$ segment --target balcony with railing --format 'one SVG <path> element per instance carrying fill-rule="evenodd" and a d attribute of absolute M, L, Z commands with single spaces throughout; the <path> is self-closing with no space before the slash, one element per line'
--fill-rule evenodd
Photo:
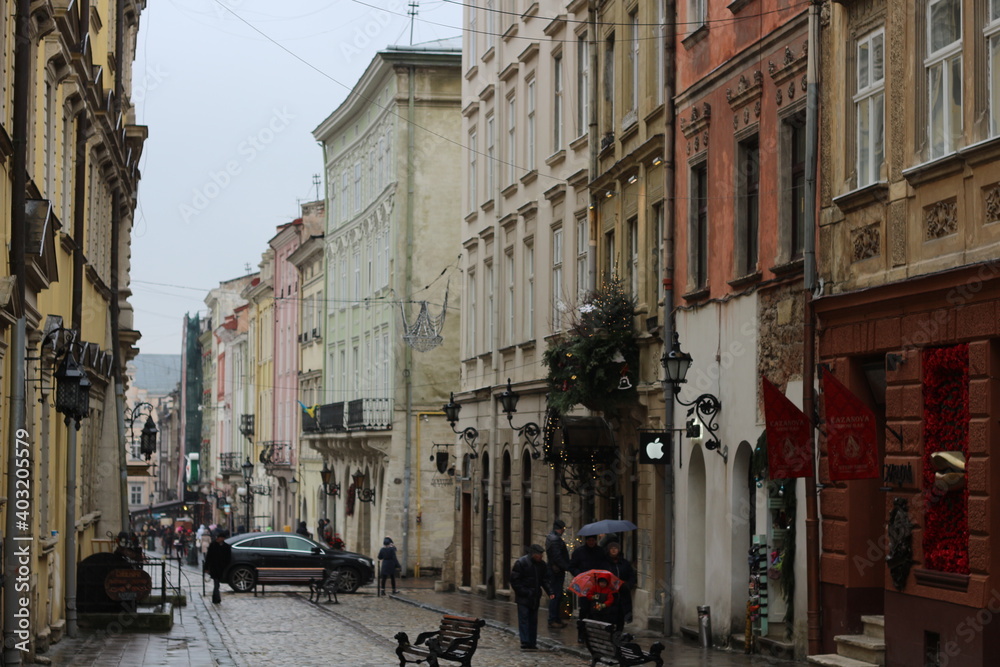
<path fill-rule="evenodd" d="M 378 399 L 366 398 L 317 406 L 311 415 L 307 410 L 302 410 L 302 432 L 308 435 L 320 433 L 336 433 L 348 431 L 373 431 L 392 430 L 393 409 L 392 399 Z"/>
<path fill-rule="evenodd" d="M 347 429 L 352 430 L 391 430 L 392 422 L 392 399 L 384 399 L 364 398 L 348 401 Z"/>
<path fill-rule="evenodd" d="M 292 447 L 291 443 L 287 442 L 268 441 L 262 443 L 263 450 L 260 455 L 260 462 L 268 466 L 275 467 L 291 467 L 293 464 Z"/>
<path fill-rule="evenodd" d="M 239 452 L 227 452 L 219 454 L 219 467 L 220 473 L 225 475 L 238 474 L 242 474 L 242 459 L 243 455 Z"/>

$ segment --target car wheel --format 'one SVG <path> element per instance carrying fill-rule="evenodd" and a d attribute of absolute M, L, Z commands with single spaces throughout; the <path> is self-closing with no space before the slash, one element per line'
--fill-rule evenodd
<path fill-rule="evenodd" d="M 361 574 L 355 569 L 350 567 L 340 568 L 341 581 L 339 591 L 347 593 L 353 593 L 357 591 L 361 584 Z"/>
<path fill-rule="evenodd" d="M 239 565 L 231 570 L 229 574 L 229 584 L 232 589 L 237 592 L 242 593 L 251 591 L 254 587 L 256 580 L 256 573 L 252 567 L 245 565 Z"/>

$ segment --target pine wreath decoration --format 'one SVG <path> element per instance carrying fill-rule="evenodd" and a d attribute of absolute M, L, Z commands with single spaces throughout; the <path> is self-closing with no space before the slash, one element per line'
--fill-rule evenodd
<path fill-rule="evenodd" d="M 543 359 L 548 369 L 549 394 L 548 401 L 550 409 L 559 414 L 565 414 L 580 403 L 591 410 L 609 412 L 636 401 L 639 360 L 637 337 L 634 327 L 635 301 L 624 289 L 621 280 L 616 276 L 595 292 L 587 296 L 575 312 L 575 322 L 570 334 L 545 351 Z"/>

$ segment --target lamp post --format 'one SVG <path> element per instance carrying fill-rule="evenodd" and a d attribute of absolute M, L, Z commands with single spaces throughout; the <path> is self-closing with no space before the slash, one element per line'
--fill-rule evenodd
<path fill-rule="evenodd" d="M 506 390 L 499 395 L 498 399 L 512 429 L 516 431 L 519 438 L 524 437 L 527 443 L 532 449 L 532 458 L 537 460 L 540 456 L 538 438 L 541 434 L 541 428 L 536 422 L 529 422 L 520 427 L 513 426 L 512 417 L 516 411 L 516 407 L 519 400 L 519 395 L 513 391 L 510 378 L 508 378 Z"/>
<path fill-rule="evenodd" d="M 374 489 L 370 488 L 364 488 L 367 476 L 358 469 L 353 475 L 352 478 L 354 483 L 356 498 L 361 502 L 374 502 L 376 493 Z"/>
<path fill-rule="evenodd" d="M 454 394 L 453 391 L 450 395 L 449 403 L 445 404 L 442 409 L 453 431 L 461 436 L 473 451 L 470 458 L 478 458 L 478 453 L 476 449 L 476 445 L 479 435 L 478 430 L 471 426 L 461 430 L 456 429 L 455 424 L 458 422 L 461 405 L 454 402 Z"/>
<path fill-rule="evenodd" d="M 152 455 L 156 450 L 158 429 L 152 417 L 153 407 L 149 402 L 140 402 L 130 409 L 126 408 L 125 419 L 128 423 L 130 441 L 134 444 L 135 440 L 135 422 L 145 415 L 146 421 L 139 435 L 140 453 L 144 456 L 146 461 L 150 461 Z"/>
<path fill-rule="evenodd" d="M 290 514 L 297 517 L 299 509 L 297 505 L 297 494 L 300 484 L 293 474 L 291 480 L 287 483 L 287 487 L 292 497 L 292 503 L 291 503 L 293 510 Z"/>
<path fill-rule="evenodd" d="M 246 506 L 246 524 L 245 528 L 247 532 L 251 532 L 251 517 L 253 493 L 251 485 L 253 474 L 254 466 L 251 462 L 248 456 L 241 468 L 246 487 L 245 495 L 242 499 Z"/>
<path fill-rule="evenodd" d="M 687 413 L 690 418 L 685 426 L 688 437 L 700 437 L 702 433 L 701 428 L 707 429 L 709 441 L 705 443 L 706 449 L 719 453 L 724 460 L 728 460 L 728 447 L 722 445 L 716 434 L 719 425 L 714 422 L 721 408 L 721 402 L 715 395 L 705 392 L 688 403 L 679 399 L 680 385 L 686 382 L 686 375 L 693 361 L 691 355 L 682 351 L 679 344 L 679 335 L 675 330 L 671 348 L 661 361 L 665 371 L 665 385 L 671 385 L 674 400 L 677 404 L 688 408 Z M 700 429 L 695 417 L 700 423 Z"/>
<path fill-rule="evenodd" d="M 66 427 L 75 422 L 75 428 L 68 428 L 67 447 L 66 513 L 65 556 L 67 564 L 65 595 L 67 636 L 77 637 L 76 590 L 77 586 L 76 567 L 76 532 L 73 528 L 76 523 L 77 453 L 77 433 L 81 426 L 81 420 L 89 415 L 89 395 L 91 383 L 84 368 L 77 362 L 74 352 L 78 332 L 58 326 L 47 334 L 42 343 L 42 350 L 47 345 L 51 345 L 54 354 L 53 363 L 59 362 L 54 374 L 55 382 L 55 410 L 64 416 Z M 69 338 L 63 346 L 58 345 L 63 332 Z"/>
<path fill-rule="evenodd" d="M 340 497 L 341 488 L 339 483 L 331 482 L 332 474 L 333 471 L 329 468 L 325 460 L 321 472 L 321 478 L 323 485 L 323 490 L 326 495 L 336 497 Z"/>

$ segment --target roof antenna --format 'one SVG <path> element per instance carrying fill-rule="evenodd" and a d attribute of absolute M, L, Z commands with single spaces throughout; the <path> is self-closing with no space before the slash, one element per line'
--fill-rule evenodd
<path fill-rule="evenodd" d="M 315 200 L 319 200 L 319 187 L 321 183 L 321 179 L 318 173 L 313 175 L 313 184 L 316 189 L 316 193 Z"/>
<path fill-rule="evenodd" d="M 409 43 L 411 47 L 413 44 L 413 32 L 415 19 L 418 11 L 419 0 L 411 0 L 409 3 L 409 9 L 407 13 L 410 15 L 410 34 Z"/>

